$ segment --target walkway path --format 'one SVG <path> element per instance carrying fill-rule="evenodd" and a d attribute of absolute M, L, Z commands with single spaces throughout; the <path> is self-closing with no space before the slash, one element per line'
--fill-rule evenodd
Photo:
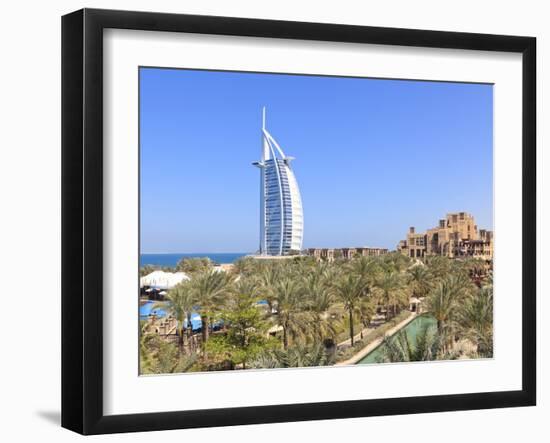
<path fill-rule="evenodd" d="M 360 340 L 361 338 L 361 332 L 365 335 L 369 332 L 374 330 L 378 327 L 384 325 L 385 321 L 380 322 L 380 320 L 385 318 L 383 314 L 378 316 L 373 319 L 378 322 L 376 327 L 369 327 L 365 328 L 361 331 L 358 334 L 354 335 L 354 342 Z M 337 347 L 339 347 L 347 345 L 351 345 L 351 339 L 349 338 L 339 343 L 338 342 Z"/>
<path fill-rule="evenodd" d="M 339 362 L 334 365 L 353 365 L 357 363 L 377 347 L 382 343 L 384 337 L 381 337 L 374 340 L 362 349 L 356 354 L 347 360 Z M 393 335 L 412 321 L 418 314 L 412 311 L 408 317 L 386 332 L 385 336 L 391 336 Z"/>

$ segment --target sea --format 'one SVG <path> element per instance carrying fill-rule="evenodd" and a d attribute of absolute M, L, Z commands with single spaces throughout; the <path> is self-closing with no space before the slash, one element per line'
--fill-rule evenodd
<path fill-rule="evenodd" d="M 251 254 L 247 252 L 241 252 L 239 253 L 176 253 L 154 254 L 140 254 L 140 267 L 147 265 L 160 266 L 165 266 L 174 267 L 182 258 L 201 258 L 208 257 L 213 262 L 217 264 L 223 264 L 232 263 L 244 256 Z"/>

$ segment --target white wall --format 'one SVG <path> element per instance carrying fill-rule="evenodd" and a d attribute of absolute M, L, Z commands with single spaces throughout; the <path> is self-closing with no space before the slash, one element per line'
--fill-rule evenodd
<path fill-rule="evenodd" d="M 84 7 L 128 9 L 342 23 L 352 24 L 537 36 L 538 40 L 538 94 L 539 152 L 550 121 L 550 95 L 541 83 L 542 77 L 550 78 L 550 30 L 544 1 L 478 1 L 444 2 L 440 0 L 357 2 L 285 1 L 206 0 L 190 2 L 158 0 L 66 1 L 54 0 L 49 2 L 6 2 L 2 5 L 0 87 L 0 277 L 2 287 L 0 382 L 1 434 L 4 441 L 67 441 L 83 438 L 59 427 L 60 389 L 60 15 Z M 539 407 L 529 408 L 269 425 L 98 437 L 95 441 L 120 440 L 141 442 L 167 439 L 239 442 L 315 440 L 321 442 L 340 441 L 344 439 L 366 441 L 430 441 L 462 442 L 466 440 L 519 441 L 545 441 L 549 433 L 545 425 L 550 413 L 550 392 L 546 378 L 550 368 L 548 345 L 550 329 L 543 316 L 539 314 Z M 548 179 L 542 178 L 542 167 L 550 175 L 550 166 L 546 155 L 539 163 L 539 191 L 543 186 L 548 197 Z M 538 222 L 548 221 L 549 199 L 547 198 Z M 539 294 L 547 293 L 550 283 L 547 276 L 540 284 Z M 539 297 L 539 312 L 546 310 L 549 303 Z M 549 265 L 548 257 L 542 257 L 539 271 Z M 541 240 L 549 250 L 547 235 Z"/>

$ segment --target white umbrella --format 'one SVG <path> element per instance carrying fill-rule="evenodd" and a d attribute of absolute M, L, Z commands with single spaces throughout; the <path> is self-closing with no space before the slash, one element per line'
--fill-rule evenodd
<path fill-rule="evenodd" d="M 153 288 L 167 290 L 172 288 L 181 282 L 190 279 L 188 275 L 183 272 L 179 272 L 173 273 L 157 270 L 145 276 L 140 278 L 140 287 L 148 286 Z"/>

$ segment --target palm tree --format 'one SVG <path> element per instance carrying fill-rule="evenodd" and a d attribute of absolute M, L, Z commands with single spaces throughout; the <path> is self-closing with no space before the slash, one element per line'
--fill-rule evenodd
<path fill-rule="evenodd" d="M 272 291 L 276 313 L 274 317 L 276 324 L 282 327 L 283 337 L 283 346 L 285 350 L 289 348 L 289 336 L 295 338 L 302 335 L 307 324 L 303 309 L 304 305 L 303 290 L 298 279 L 292 277 L 287 275 L 276 281 L 272 288 Z"/>
<path fill-rule="evenodd" d="M 231 281 L 230 276 L 223 272 L 219 272 L 212 270 L 197 273 L 190 281 L 193 300 L 201 317 L 202 340 L 203 354 L 205 351 L 205 345 L 208 339 L 209 333 L 209 319 L 212 315 L 214 311 L 223 305 L 223 297 L 229 289 Z"/>
<path fill-rule="evenodd" d="M 352 269 L 363 282 L 364 284 L 364 288 L 361 301 L 358 308 L 360 320 L 362 326 L 361 331 L 361 340 L 363 337 L 363 328 L 367 327 L 369 324 L 376 311 L 373 295 L 377 279 L 382 271 L 382 270 L 378 261 L 374 259 L 365 257 L 361 257 L 357 260 L 354 260 L 351 265 Z"/>
<path fill-rule="evenodd" d="M 286 351 L 286 355 L 283 359 L 284 367 L 301 367 L 324 366 L 330 363 L 330 359 L 324 347 L 321 343 L 316 343 L 311 346 L 299 345 L 294 346 Z"/>
<path fill-rule="evenodd" d="M 382 270 L 380 266 L 379 262 L 371 258 L 365 257 L 359 257 L 361 258 L 351 261 L 351 271 L 361 278 L 365 286 L 365 292 L 369 293 L 375 285 L 376 281 Z"/>
<path fill-rule="evenodd" d="M 433 283 L 433 279 L 426 265 L 422 264 L 416 264 L 412 266 L 407 270 L 409 279 L 409 283 L 412 289 L 413 296 L 420 298 L 424 297 L 430 292 Z"/>
<path fill-rule="evenodd" d="M 369 326 L 372 318 L 376 312 L 376 308 L 373 296 L 367 295 L 363 295 L 360 300 L 357 310 L 360 317 L 360 322 L 362 326 L 360 333 L 360 338 L 363 339 L 363 329 Z"/>
<path fill-rule="evenodd" d="M 478 354 L 483 357 L 492 357 L 493 353 L 493 291 L 492 286 L 486 286 L 479 289 L 467 297 L 458 314 L 458 322 L 466 338 L 476 345 Z"/>
<path fill-rule="evenodd" d="M 310 346 L 299 344 L 291 347 L 286 350 L 269 350 L 260 355 L 251 365 L 256 368 L 277 368 L 300 367 L 325 366 L 333 363 L 332 360 L 321 343 L 317 343 Z"/>
<path fill-rule="evenodd" d="M 245 278 L 242 278 L 235 282 L 230 288 L 229 294 L 230 296 L 227 301 L 227 306 L 230 310 L 236 304 L 240 301 L 239 297 L 244 296 L 248 299 L 253 303 L 259 301 L 260 301 L 260 288 L 259 283 L 256 279 L 249 277 Z"/>
<path fill-rule="evenodd" d="M 313 335 L 315 341 L 321 342 L 326 335 L 334 336 L 336 332 L 329 311 L 334 302 L 335 298 L 334 293 L 329 283 L 331 277 L 325 265 L 321 266 L 303 277 L 303 285 L 304 295 L 306 299 L 307 307 L 311 312 L 313 316 Z"/>
<path fill-rule="evenodd" d="M 196 362 L 197 358 L 197 354 L 185 355 L 179 353 L 176 345 L 163 339 L 157 334 L 143 330 L 140 342 L 140 374 L 159 374 L 181 372 L 187 372 Z"/>
<path fill-rule="evenodd" d="M 206 272 L 212 269 L 212 262 L 209 257 L 196 258 L 184 258 L 179 261 L 176 266 L 176 271 L 179 271 L 191 274 Z"/>
<path fill-rule="evenodd" d="M 262 263 L 262 267 L 258 269 L 259 272 L 257 278 L 262 291 L 262 298 L 265 299 L 268 305 L 270 312 L 273 312 L 274 308 L 275 295 L 274 294 L 274 287 L 276 283 L 281 275 L 280 269 L 277 263 L 267 261 L 266 263 Z"/>
<path fill-rule="evenodd" d="M 441 336 L 445 336 L 452 338 L 451 332 L 454 327 L 454 324 L 457 318 L 457 313 L 460 306 L 471 287 L 471 282 L 461 274 L 457 275 L 451 275 L 439 282 L 431 293 L 428 299 L 428 311 L 436 318 L 438 332 Z"/>
<path fill-rule="evenodd" d="M 365 289 L 365 283 L 361 278 L 349 272 L 347 275 L 343 275 L 335 282 L 334 287 L 335 295 L 341 300 L 344 305 L 344 309 L 347 311 L 349 319 L 349 329 L 351 345 L 352 347 L 354 344 L 354 315 L 359 305 Z"/>
<path fill-rule="evenodd" d="M 443 334 L 446 324 L 451 320 L 453 312 L 457 306 L 458 301 L 456 292 L 453 290 L 453 286 L 448 279 L 439 282 L 430 295 L 427 310 L 433 315 L 437 321 L 437 329 L 439 334 Z"/>
<path fill-rule="evenodd" d="M 407 334 L 402 330 L 398 332 L 398 333 L 391 337 L 386 336 L 382 343 L 382 352 L 379 358 L 378 357 L 379 362 L 404 362 L 415 361 L 415 352 L 413 343 Z"/>
<path fill-rule="evenodd" d="M 448 359 L 446 360 L 455 359 L 459 356 L 459 352 L 446 352 L 443 347 L 443 342 L 435 327 L 427 325 L 418 332 L 415 339 L 412 339 L 403 329 L 395 335 L 391 337 L 386 337 L 383 342 L 382 353 L 379 359 L 380 362 L 402 362 L 425 361 Z"/>
<path fill-rule="evenodd" d="M 140 359 L 140 366 L 139 368 L 140 374 L 147 374 L 154 373 L 154 365 L 155 365 L 153 353 L 151 351 L 151 342 L 158 338 L 158 336 L 148 331 L 148 328 L 146 323 L 141 322 L 140 329 L 139 355 Z"/>
<path fill-rule="evenodd" d="M 380 257 L 380 261 L 383 268 L 388 272 L 402 272 L 410 266 L 411 260 L 409 257 L 399 252 L 393 252 Z"/>
<path fill-rule="evenodd" d="M 391 308 L 392 316 L 397 315 L 397 308 L 408 305 L 409 297 L 401 274 L 395 271 L 385 271 L 380 279 L 378 279 L 376 283 L 376 291 L 381 304 L 385 305 L 386 309 L 386 317 L 387 319 Z"/>
<path fill-rule="evenodd" d="M 185 281 L 180 283 L 170 290 L 167 295 L 166 298 L 169 303 L 169 310 L 178 322 L 179 330 L 178 329 L 180 351 L 183 350 L 184 344 L 184 330 L 187 329 L 187 335 L 190 346 L 191 331 L 192 329 L 191 316 L 193 310 L 194 298 L 192 288 L 190 281 Z M 187 328 L 183 327 L 187 320 Z"/>
<path fill-rule="evenodd" d="M 446 278 L 451 271 L 451 260 L 445 257 L 441 256 L 429 256 L 424 259 L 424 264 L 428 267 L 428 271 L 430 272 L 434 279 L 439 280 Z"/>
<path fill-rule="evenodd" d="M 231 272 L 237 275 L 247 276 L 253 273 L 255 269 L 255 264 L 253 259 L 249 257 L 242 257 L 235 261 Z"/>

